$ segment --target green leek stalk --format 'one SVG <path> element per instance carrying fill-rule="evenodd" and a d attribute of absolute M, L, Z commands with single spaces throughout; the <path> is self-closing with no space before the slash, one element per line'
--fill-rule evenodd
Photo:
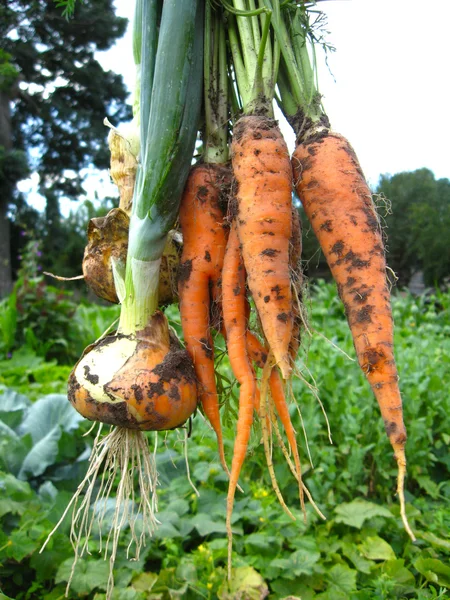
<path fill-rule="evenodd" d="M 141 28 L 135 20 L 135 61 L 141 65 L 139 106 L 141 150 L 137 172 L 130 227 L 128 252 L 125 277 L 125 295 L 122 305 L 119 327 L 119 333 L 130 334 L 145 327 L 158 305 L 159 267 L 167 236 L 177 217 L 181 195 L 189 170 L 197 134 L 202 90 L 203 22 L 203 2 L 199 0 L 138 0 L 137 12 L 142 11 Z M 157 27 L 159 14 L 160 14 L 159 31 Z M 139 52 L 139 36 L 142 41 Z"/>

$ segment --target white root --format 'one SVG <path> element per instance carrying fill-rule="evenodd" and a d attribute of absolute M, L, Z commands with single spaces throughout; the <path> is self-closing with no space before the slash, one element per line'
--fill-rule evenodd
<path fill-rule="evenodd" d="M 127 551 L 127 558 L 133 545 L 135 550 L 134 560 L 138 560 L 141 549 L 146 544 L 146 536 L 152 536 L 159 522 L 156 518 L 157 506 L 156 490 L 158 479 L 154 454 L 150 450 L 147 438 L 141 431 L 114 427 L 105 436 L 99 437 L 103 425 L 100 425 L 91 453 L 87 473 L 77 489 L 58 523 L 49 535 L 40 551 L 41 553 L 72 507 L 72 519 L 70 533 L 70 539 L 75 555 L 66 589 L 66 598 L 70 587 L 78 560 L 85 553 L 89 554 L 89 541 L 94 523 L 97 523 L 100 541 L 99 551 L 104 554 L 105 561 L 109 557 L 110 568 L 105 600 L 111 600 L 114 587 L 113 569 L 118 547 L 120 533 L 124 527 L 129 526 L 131 539 Z M 120 478 L 116 492 L 114 513 L 111 520 L 107 525 L 109 529 L 103 550 L 103 528 L 109 499 L 117 477 Z M 135 483 L 135 475 L 137 475 L 140 501 L 136 502 Z M 100 484 L 95 498 L 92 500 L 94 490 Z M 138 536 L 136 525 L 139 520 L 140 532 Z"/>

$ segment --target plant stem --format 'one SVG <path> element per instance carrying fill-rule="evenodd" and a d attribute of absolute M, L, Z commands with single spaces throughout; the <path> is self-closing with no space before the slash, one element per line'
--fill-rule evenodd
<path fill-rule="evenodd" d="M 229 15 L 228 22 L 228 32 L 233 59 L 237 85 L 242 102 L 244 114 L 262 114 L 273 115 L 273 102 L 275 81 L 274 76 L 277 69 L 278 61 L 277 56 L 273 55 L 270 34 L 270 25 L 272 9 L 266 6 L 264 0 L 233 0 L 234 9 L 229 8 L 227 2 L 223 3 L 226 9 L 238 16 Z"/>
<path fill-rule="evenodd" d="M 307 123 L 306 128 L 327 122 L 326 116 L 322 107 L 318 90 L 315 63 L 311 64 L 308 48 L 308 36 L 309 24 L 307 8 L 302 6 L 292 9 L 283 11 L 280 19 L 274 19 L 273 26 L 283 58 L 278 77 L 278 84 L 281 95 L 280 105 L 288 120 L 299 135 L 299 123 Z M 267 6 L 271 0 L 264 0 Z"/>
<path fill-rule="evenodd" d="M 211 6 L 206 2 L 205 11 L 204 76 L 205 129 L 205 144 L 204 159 L 206 163 L 225 163 L 228 159 L 228 83 L 225 34 L 221 16 L 217 11 L 213 13 Z"/>

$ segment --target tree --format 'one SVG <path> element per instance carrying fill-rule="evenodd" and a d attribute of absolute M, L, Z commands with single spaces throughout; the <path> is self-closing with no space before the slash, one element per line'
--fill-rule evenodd
<path fill-rule="evenodd" d="M 429 169 L 424 168 L 411 172 L 404 172 L 392 176 L 382 175 L 376 191 L 385 195 L 391 201 L 392 211 L 385 218 L 387 242 L 387 259 L 390 266 L 396 273 L 399 278 L 399 285 L 407 285 L 414 271 L 423 270 L 426 284 L 434 285 L 450 274 L 450 248 L 447 241 L 447 233 L 450 227 L 450 182 L 447 178 L 437 180 Z"/>
<path fill-rule="evenodd" d="M 46 197 L 52 219 L 45 223 L 45 237 L 49 240 L 60 239 L 60 248 L 64 241 L 58 233 L 60 228 L 59 201 L 62 196 L 75 200 L 83 192 L 81 170 L 90 165 L 100 168 L 108 168 L 109 153 L 106 141 L 107 131 L 102 122 L 105 116 L 113 122 L 126 121 L 131 115 L 125 104 L 127 94 L 122 77 L 109 71 L 105 72 L 94 56 L 95 52 L 109 49 L 125 31 L 127 20 L 114 15 L 113 0 L 86 0 L 77 4 L 72 19 L 66 20 L 52 0 L 0 0 L 0 33 L 3 48 L 0 55 L 0 187 L 2 194 L 0 201 L 0 233 L 2 257 L 0 264 L 0 296 L 6 294 L 11 285 L 8 210 L 15 206 L 15 217 L 20 219 L 20 204 L 16 188 L 17 180 L 26 176 L 26 164 L 23 159 L 23 153 L 27 154 L 29 165 L 40 175 L 40 193 Z M 5 174 L 4 164 L 10 164 Z M 53 252 L 59 249 L 53 243 Z"/>

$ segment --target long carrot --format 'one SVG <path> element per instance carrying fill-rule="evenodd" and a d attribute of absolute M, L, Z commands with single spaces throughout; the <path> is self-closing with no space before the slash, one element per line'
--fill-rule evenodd
<path fill-rule="evenodd" d="M 297 137 L 297 146 L 292 161 L 296 189 L 329 265 L 345 307 L 359 363 L 373 390 L 380 407 L 386 430 L 394 451 L 398 466 L 397 488 L 403 522 L 408 534 L 415 539 L 406 519 L 403 487 L 406 470 L 405 448 L 406 434 L 402 413 L 402 405 L 393 350 L 393 325 L 382 236 L 369 189 L 356 156 L 348 141 L 342 136 L 331 131 L 329 120 L 324 110 L 318 89 L 315 62 L 311 61 L 317 41 L 312 32 L 308 9 L 299 8 L 293 12 L 283 11 L 280 19 L 273 22 L 275 35 L 280 45 L 282 56 L 278 77 L 281 107 Z M 313 47 L 310 53 L 309 42 Z"/>
<path fill-rule="evenodd" d="M 289 247 L 292 225 L 292 175 L 287 148 L 275 121 L 266 117 L 254 116 L 243 116 L 236 125 L 232 145 L 232 157 L 233 173 L 236 181 L 237 219 L 238 231 L 249 288 L 252 293 L 266 339 L 284 378 L 288 378 L 291 370 L 289 351 L 293 326 L 292 299 L 289 266 Z"/>
<path fill-rule="evenodd" d="M 334 132 L 307 139 L 296 148 L 292 161 L 295 177 L 296 189 L 326 258 L 338 287 L 339 294 L 344 304 L 359 363 L 372 388 L 379 405 L 387 433 L 395 454 L 399 469 L 398 489 L 401 501 L 402 516 L 408 533 L 414 538 L 405 518 L 403 496 L 403 482 L 406 464 L 405 453 L 406 432 L 403 420 L 402 403 L 398 382 L 398 376 L 393 351 L 393 322 L 386 273 L 386 264 L 381 229 L 372 201 L 371 193 L 366 183 L 355 153 L 346 139 Z"/>
<path fill-rule="evenodd" d="M 256 389 L 255 375 L 248 356 L 245 340 L 247 321 L 245 311 L 245 273 L 242 267 L 238 235 L 235 222 L 233 222 L 228 241 L 224 260 L 222 281 L 224 326 L 226 331 L 228 354 L 233 372 L 240 385 L 238 419 L 236 427 L 236 434 L 227 499 L 226 523 L 228 539 L 228 566 L 230 575 L 232 543 L 231 518 L 236 488 L 240 472 L 245 459 L 253 420 L 253 412 Z"/>
<path fill-rule="evenodd" d="M 200 398 L 204 413 L 210 422 L 217 436 L 220 461 L 224 469 L 229 473 L 225 458 L 214 367 L 214 351 L 210 325 L 211 289 L 217 296 L 218 282 L 222 268 L 226 244 L 226 231 L 223 221 L 223 214 L 219 204 L 220 189 L 227 177 L 227 170 L 223 167 L 211 164 L 194 167 L 191 172 L 183 196 L 180 209 L 180 223 L 183 236 L 183 249 L 179 273 L 179 292 L 181 321 L 187 350 L 192 358 L 197 376 L 201 385 Z"/>

